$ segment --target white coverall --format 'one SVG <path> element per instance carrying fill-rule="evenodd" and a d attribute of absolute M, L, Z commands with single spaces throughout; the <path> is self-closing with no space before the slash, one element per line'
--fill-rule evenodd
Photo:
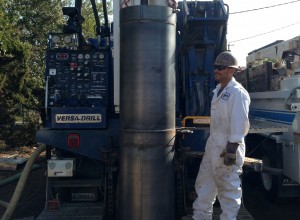
<path fill-rule="evenodd" d="M 248 116 L 250 101 L 249 93 L 233 78 L 231 80 L 218 97 L 217 94 L 220 88 L 220 84 L 215 88 L 211 106 L 211 122 L 210 135 L 207 141 L 204 154 L 196 180 L 195 186 L 196 192 L 198 196 L 193 205 L 194 212 L 192 217 L 196 220 L 208 220 L 212 219 L 213 205 L 217 195 L 221 206 L 222 212 L 220 216 L 220 220 L 235 220 L 239 210 L 241 203 L 242 190 L 239 176 L 242 172 L 242 167 L 245 155 L 245 146 L 244 139 L 249 129 L 249 123 Z M 228 141 L 232 143 L 240 143 L 237 152 L 237 160 L 236 165 L 227 166 L 223 163 L 224 158 L 219 155 L 226 149 L 226 145 Z"/>

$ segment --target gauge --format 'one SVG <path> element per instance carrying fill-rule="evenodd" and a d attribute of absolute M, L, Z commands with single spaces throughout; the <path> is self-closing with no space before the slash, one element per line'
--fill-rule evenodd
<path fill-rule="evenodd" d="M 90 59 L 90 54 L 85 54 L 85 59 Z"/>
<path fill-rule="evenodd" d="M 72 163 L 70 162 L 66 162 L 65 164 L 65 168 L 68 169 L 72 168 Z"/>
<path fill-rule="evenodd" d="M 99 56 L 100 59 L 103 59 L 104 58 L 104 54 L 101 53 Z"/>
<path fill-rule="evenodd" d="M 50 162 L 48 166 L 50 169 L 54 169 L 56 166 L 57 165 L 53 162 Z"/>
<path fill-rule="evenodd" d="M 78 54 L 78 59 L 83 59 L 83 54 Z"/>
<path fill-rule="evenodd" d="M 72 40 L 70 36 L 68 35 L 64 37 L 64 42 L 67 44 L 71 43 Z"/>
<path fill-rule="evenodd" d="M 55 35 L 52 37 L 52 41 L 55 43 L 58 43 L 60 40 L 59 36 Z"/>

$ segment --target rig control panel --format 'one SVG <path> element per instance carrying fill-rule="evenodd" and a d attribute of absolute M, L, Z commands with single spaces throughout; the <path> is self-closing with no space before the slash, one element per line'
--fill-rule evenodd
<path fill-rule="evenodd" d="M 82 128 L 106 128 L 106 116 L 109 103 L 109 75 L 110 49 L 105 47 L 101 48 L 85 49 L 78 49 L 76 34 L 50 34 L 48 40 L 48 48 L 46 56 L 46 91 L 45 106 L 50 123 L 50 128 L 69 128 L 73 129 Z"/>

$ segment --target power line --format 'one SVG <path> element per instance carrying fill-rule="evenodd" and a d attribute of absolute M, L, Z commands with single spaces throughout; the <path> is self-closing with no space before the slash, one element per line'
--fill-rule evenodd
<path fill-rule="evenodd" d="M 257 37 L 271 33 L 273 33 L 273 32 L 281 30 L 292 26 L 296 25 L 300 23 L 300 20 L 299 22 L 288 25 L 277 29 L 273 30 L 263 33 L 256 35 L 241 39 L 237 40 L 230 41 L 229 43 L 232 43 L 246 40 Z"/>
<path fill-rule="evenodd" d="M 233 15 L 231 14 L 236 14 L 249 12 L 265 9 L 275 7 L 281 6 L 283 5 L 295 3 L 300 1 L 300 0 L 295 0 L 297 1 L 293 1 L 279 4 L 270 6 L 268 6 L 260 8 L 247 10 L 236 12 L 229 13 L 229 14 Z"/>

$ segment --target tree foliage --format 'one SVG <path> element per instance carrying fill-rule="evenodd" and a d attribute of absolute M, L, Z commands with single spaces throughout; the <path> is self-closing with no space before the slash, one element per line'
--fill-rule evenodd
<path fill-rule="evenodd" d="M 5 141 L 7 144 L 11 144 L 16 132 L 15 127 L 15 122 L 21 106 L 25 106 L 30 110 L 37 110 L 40 103 L 43 87 L 43 80 L 45 64 L 44 54 L 47 40 L 46 35 L 50 29 L 59 28 L 64 19 L 57 19 L 57 15 L 61 13 L 61 7 L 59 1 L 37 0 L 20 0 L 16 1 L 6 0 L 0 0 L 0 27 L 1 31 L 0 36 L 0 117 L 0 139 Z M 22 140 L 22 137 L 17 138 Z"/>
<path fill-rule="evenodd" d="M 29 59 L 30 55 L 30 44 L 21 41 L 18 37 L 18 32 L 13 28 L 14 24 L 10 23 L 11 20 L 7 13 L 7 4 L 4 0 L 0 0 L 0 26 L 1 30 L 0 41 L 0 112 L 1 130 L 0 138 L 6 140 L 8 136 L 12 133 L 12 125 L 15 121 L 16 109 L 14 107 L 18 101 L 19 93 L 23 84 L 27 69 L 26 68 L 26 63 Z"/>

